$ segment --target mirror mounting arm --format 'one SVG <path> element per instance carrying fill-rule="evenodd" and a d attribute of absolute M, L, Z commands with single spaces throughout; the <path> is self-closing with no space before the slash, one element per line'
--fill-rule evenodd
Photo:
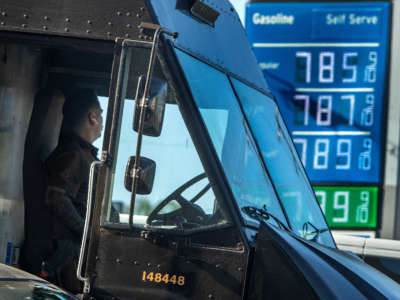
<path fill-rule="evenodd" d="M 133 215 L 135 202 L 136 198 L 137 181 L 137 176 L 139 173 L 141 144 L 142 144 L 143 131 L 145 115 L 145 108 L 147 104 L 150 84 L 154 67 L 154 63 L 157 50 L 161 33 L 163 33 L 172 36 L 175 40 L 178 36 L 178 33 L 173 33 L 156 24 L 146 23 L 142 23 L 138 26 L 144 30 L 155 30 L 153 37 L 152 48 L 151 47 L 150 59 L 145 81 L 144 92 L 141 98 L 141 103 L 138 131 L 138 138 L 137 143 L 135 160 L 133 168 L 132 186 L 131 193 L 131 197 L 129 213 L 129 226 L 132 230 L 134 228 L 133 223 Z M 126 40 L 122 44 L 123 47 L 126 47 Z"/>

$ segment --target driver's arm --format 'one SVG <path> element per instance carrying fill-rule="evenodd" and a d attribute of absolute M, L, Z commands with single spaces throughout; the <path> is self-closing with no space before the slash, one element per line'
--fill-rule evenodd
<path fill-rule="evenodd" d="M 49 160 L 46 164 L 48 172 L 48 185 L 46 195 L 46 203 L 54 215 L 59 218 L 64 225 L 77 236 L 80 237 L 82 234 L 84 226 L 84 219 L 78 212 L 73 202 L 77 195 L 81 184 L 81 161 L 78 153 L 72 152 L 68 152 L 59 155 Z"/>
<path fill-rule="evenodd" d="M 53 213 L 55 215 L 65 224 L 67 228 L 71 230 L 74 234 L 80 237 L 82 235 L 84 227 L 84 221 L 77 211 L 70 198 L 64 189 L 54 186 L 48 186 L 46 196 L 46 203 Z"/>

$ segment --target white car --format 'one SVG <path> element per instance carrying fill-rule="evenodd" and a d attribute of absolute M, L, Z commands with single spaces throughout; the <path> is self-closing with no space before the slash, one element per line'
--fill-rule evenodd
<path fill-rule="evenodd" d="M 400 284 L 400 240 L 394 240 L 374 238 L 355 236 L 337 233 L 334 233 L 334 238 L 339 249 L 346 251 L 350 251 L 356 254 L 360 257 L 367 263 L 384 273 Z"/>

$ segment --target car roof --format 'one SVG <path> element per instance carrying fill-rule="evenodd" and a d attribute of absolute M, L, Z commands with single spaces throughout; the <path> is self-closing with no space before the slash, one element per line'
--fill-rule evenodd
<path fill-rule="evenodd" d="M 39 277 L 26 272 L 11 266 L 0 263 L 0 280 L 5 279 L 22 279 L 39 280 L 44 282 L 46 281 Z"/>

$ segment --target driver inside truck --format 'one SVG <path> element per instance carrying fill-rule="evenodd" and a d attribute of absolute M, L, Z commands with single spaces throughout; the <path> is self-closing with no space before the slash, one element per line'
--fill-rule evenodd
<path fill-rule="evenodd" d="M 80 246 L 83 233 L 86 211 L 90 165 L 93 161 L 97 160 L 98 149 L 91 144 L 101 136 L 103 124 L 102 111 L 97 96 L 93 90 L 80 88 L 67 95 L 63 110 L 63 123 L 58 145 L 45 162 L 48 179 L 46 195 L 46 203 L 52 212 L 53 222 L 53 238 L 54 252 L 48 259 L 42 262 L 41 276 L 54 282 L 73 293 L 82 292 L 81 283 L 76 277 L 76 270 Z M 114 219 L 119 218 L 118 212 L 114 208 L 111 215 Z"/>

